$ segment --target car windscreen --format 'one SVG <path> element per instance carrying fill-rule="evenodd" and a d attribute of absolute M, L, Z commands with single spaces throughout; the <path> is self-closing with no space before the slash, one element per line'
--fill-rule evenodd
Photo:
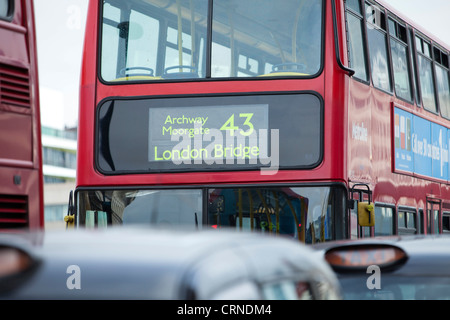
<path fill-rule="evenodd" d="M 450 275 L 445 277 L 441 276 L 397 276 L 393 274 L 384 274 L 381 272 L 379 284 L 379 289 L 375 285 L 375 280 L 371 278 L 370 274 L 358 276 L 341 276 L 339 280 L 342 286 L 342 292 L 345 300 L 450 300 Z"/>

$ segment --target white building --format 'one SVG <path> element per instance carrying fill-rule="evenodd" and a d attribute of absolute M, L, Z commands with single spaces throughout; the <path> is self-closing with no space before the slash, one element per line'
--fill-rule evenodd
<path fill-rule="evenodd" d="M 64 228 L 65 226 L 63 219 L 66 214 L 68 209 L 69 193 L 75 188 L 76 166 L 77 133 L 76 128 L 63 130 L 42 126 L 43 165 L 44 183 L 44 207 L 45 229 Z"/>

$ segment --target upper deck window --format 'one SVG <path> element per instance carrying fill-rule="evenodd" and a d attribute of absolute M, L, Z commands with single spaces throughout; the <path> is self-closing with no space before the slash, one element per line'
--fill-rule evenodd
<path fill-rule="evenodd" d="M 364 20 L 360 4 L 358 0 L 347 0 L 346 3 L 347 32 L 349 47 L 349 63 L 352 69 L 355 70 L 355 77 L 362 80 L 367 81 L 369 80 L 368 75 L 368 71 L 366 57 L 364 38 L 364 30 L 363 26 Z"/>
<path fill-rule="evenodd" d="M 14 0 L 0 0 L 0 19 L 7 19 L 7 20 L 11 19 L 12 16 L 14 11 Z"/>
<path fill-rule="evenodd" d="M 409 60 L 408 43 L 406 27 L 390 18 L 389 19 L 389 27 L 391 50 L 392 60 L 394 75 L 394 83 L 397 96 L 407 101 L 412 101 L 413 98 L 412 93 L 410 78 Z"/>
<path fill-rule="evenodd" d="M 208 0 L 135 0 L 129 1 L 105 0 L 102 8 L 101 65 L 101 78 L 107 82 L 213 78 L 221 78 L 277 76 L 312 77 L 321 71 L 322 44 L 322 30 L 323 0 L 284 0 L 275 2 L 268 0 Z"/>
<path fill-rule="evenodd" d="M 418 55 L 418 70 L 420 81 L 421 90 L 422 98 L 423 105 L 425 109 L 434 112 L 438 112 L 436 100 L 432 66 L 431 47 L 430 43 L 417 36 L 416 37 L 416 48 Z"/>
<path fill-rule="evenodd" d="M 442 116 L 448 119 L 450 118 L 450 90 L 449 67 L 449 61 L 447 53 L 435 47 L 434 50 L 436 81 L 437 94 L 441 113 Z"/>
<path fill-rule="evenodd" d="M 366 2 L 366 7 L 367 33 L 368 41 L 369 45 L 370 61 L 373 85 L 377 88 L 388 92 L 392 92 L 392 87 L 390 74 L 390 70 L 387 41 L 386 24 L 386 17 L 383 9 L 373 4 Z"/>

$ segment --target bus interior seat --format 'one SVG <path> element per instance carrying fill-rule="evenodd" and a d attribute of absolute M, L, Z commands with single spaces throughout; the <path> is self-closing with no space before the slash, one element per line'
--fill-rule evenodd
<path fill-rule="evenodd" d="M 185 65 L 178 65 L 180 66 L 175 66 L 169 67 L 164 70 L 164 74 L 162 76 L 163 79 L 186 79 L 199 78 L 198 72 L 196 67 L 189 66 Z M 179 70 L 176 72 L 172 72 L 172 70 L 176 70 L 177 69 Z M 189 70 L 184 70 L 187 69 Z"/>

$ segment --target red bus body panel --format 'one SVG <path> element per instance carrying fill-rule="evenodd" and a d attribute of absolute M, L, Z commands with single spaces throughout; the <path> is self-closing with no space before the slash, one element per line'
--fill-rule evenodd
<path fill-rule="evenodd" d="M 342 87 L 340 83 L 345 77 L 328 61 L 334 61 L 334 43 L 332 38 L 327 37 L 325 56 L 325 71 L 317 78 L 310 80 L 243 80 L 223 81 L 217 80 L 193 82 L 140 84 L 122 86 L 118 85 L 106 85 L 99 81 L 96 74 L 97 67 L 96 62 L 92 57 L 98 56 L 96 35 L 92 32 L 86 34 L 83 67 L 81 81 L 78 158 L 77 177 L 77 186 L 140 185 L 166 185 L 236 183 L 263 183 L 313 181 L 345 181 L 342 161 L 335 161 L 344 157 L 343 149 L 344 143 L 343 139 L 336 140 L 336 143 L 329 143 L 337 136 L 344 137 L 342 124 L 344 116 L 341 109 L 343 104 L 336 100 L 345 98 L 343 94 L 333 94 L 334 89 L 325 91 L 326 79 L 337 77 L 342 80 L 331 81 L 337 86 L 335 90 L 340 91 Z M 143 96 L 194 95 L 226 93 L 290 92 L 294 91 L 314 91 L 320 94 L 324 99 L 324 105 L 328 108 L 325 115 L 324 124 L 325 131 L 324 140 L 324 161 L 320 166 L 312 170 L 287 171 L 281 170 L 273 176 L 262 176 L 258 171 L 233 173 L 227 172 L 204 173 L 198 172 L 161 174 L 114 176 L 104 176 L 95 170 L 94 159 L 94 142 L 95 130 L 94 121 L 95 109 L 99 102 L 108 97 Z M 90 1 L 86 30 L 97 30 L 98 1 Z M 327 19 L 326 26 L 327 34 L 333 34 L 331 19 Z"/>
<path fill-rule="evenodd" d="M 11 21 L 0 20 L 0 39 L 2 39 L 0 46 L 0 99 L 0 231 L 12 229 L 40 229 L 44 227 L 43 183 L 39 98 L 38 81 L 37 54 L 33 2 L 29 0 L 15 0 L 15 11 Z"/>

